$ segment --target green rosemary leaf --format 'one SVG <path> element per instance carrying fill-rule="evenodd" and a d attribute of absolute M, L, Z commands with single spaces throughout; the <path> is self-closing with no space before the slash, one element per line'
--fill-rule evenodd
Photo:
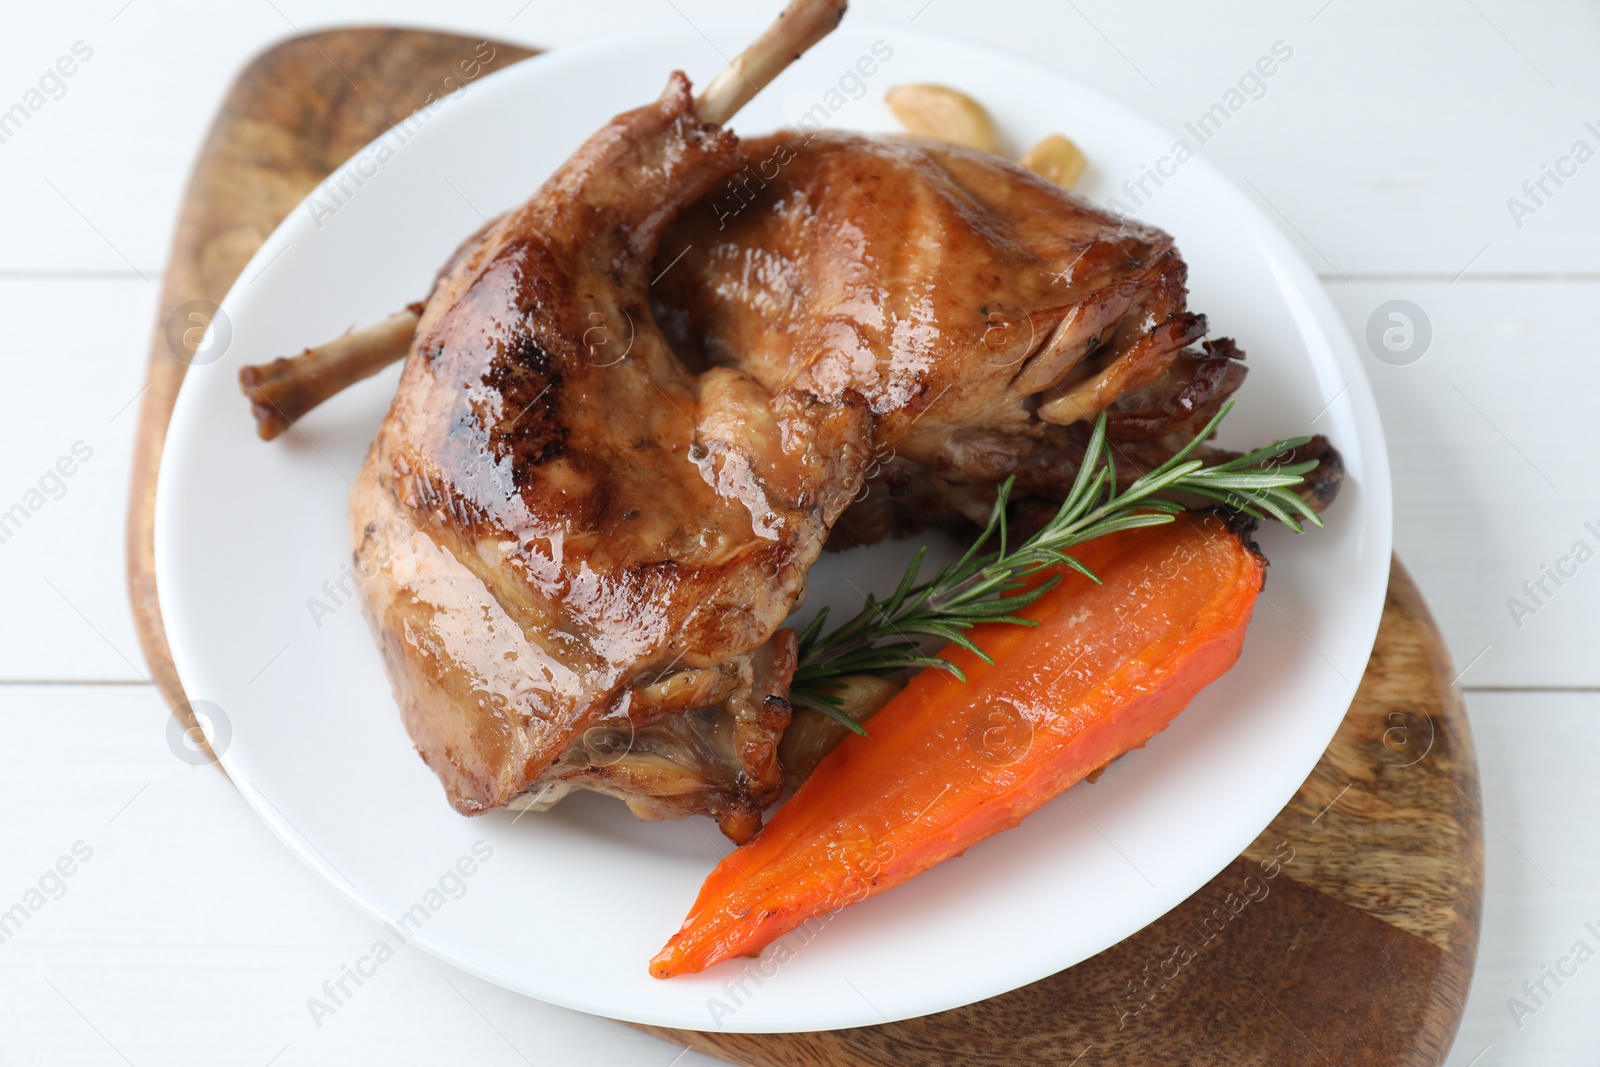
<path fill-rule="evenodd" d="M 798 638 L 798 645 L 803 652 L 813 644 L 825 623 L 828 615 L 828 607 L 823 607 Z"/>
<path fill-rule="evenodd" d="M 791 692 L 791 700 L 801 703 L 829 716 L 858 735 L 867 736 L 867 732 L 861 723 L 843 709 L 842 702 L 838 697 L 816 690 L 810 689 L 803 691 L 794 688 Z"/>
<path fill-rule="evenodd" d="M 1230 470 L 1258 466 L 1265 461 L 1286 455 L 1312 439 L 1308 436 L 1285 439 L 1265 448 L 1243 455 L 1219 465 L 1216 469 Z M 1310 461 L 1310 467 L 1316 466 L 1316 461 Z"/>
<path fill-rule="evenodd" d="M 889 600 L 881 608 L 886 615 L 894 615 L 916 584 L 917 575 L 928 550 L 926 546 L 921 546 L 913 556 L 899 585 Z"/>
<path fill-rule="evenodd" d="M 1159 471 L 1183 462 L 1204 442 L 1212 437 L 1222 422 L 1233 408 L 1234 400 L 1229 398 L 1208 423 L 1190 442 L 1171 457 L 1157 470 Z"/>

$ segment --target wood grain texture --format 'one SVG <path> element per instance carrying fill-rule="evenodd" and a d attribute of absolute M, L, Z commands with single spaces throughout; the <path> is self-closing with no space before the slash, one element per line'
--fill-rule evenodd
<path fill-rule="evenodd" d="M 1475 957 L 1481 907 L 1481 877 L 1463 877 L 1483 869 L 1482 828 L 1476 758 L 1448 655 L 1431 616 L 1410 576 L 1395 562 L 1380 633 L 1351 710 L 1323 758 L 1290 803 L 1244 855 L 1264 859 L 1278 841 L 1290 840 L 1302 845 L 1294 875 L 1343 902 L 1428 941 L 1456 957 L 1470 961 Z"/>
<path fill-rule="evenodd" d="M 363 29 L 320 33 L 281 44 L 262 54 L 243 71 L 226 97 L 194 165 L 174 239 L 151 345 L 148 387 L 144 395 L 134 450 L 127 533 L 127 575 L 135 625 L 153 682 L 190 728 L 194 724 L 168 649 L 156 591 L 153 549 L 153 516 L 160 455 L 178 390 L 189 365 L 187 352 L 171 343 L 169 324 L 180 309 L 196 300 L 214 310 L 257 249 L 296 205 L 330 172 L 381 133 L 446 91 L 445 82 L 481 43 L 469 37 L 423 31 Z M 534 54 L 527 49 L 496 42 L 485 73 Z"/>
<path fill-rule="evenodd" d="M 649 1030 L 735 1063 L 754 1065 L 1029 1064 L 1117 1063 L 1434 1065 L 1442 1061 L 1459 1021 L 1476 952 L 1483 860 L 1476 768 L 1471 739 L 1439 633 L 1411 580 L 1397 562 L 1373 659 L 1338 735 L 1295 798 L 1246 852 L 1172 913 L 1089 961 L 1023 989 L 966 1008 L 896 1024 L 801 1035 L 737 1035 Z M 152 679 L 175 710 L 186 702 L 169 654 L 156 598 L 151 533 L 156 475 L 170 413 L 187 364 L 168 340 L 167 318 L 188 300 L 219 302 L 250 256 L 282 218 L 336 165 L 429 98 L 478 41 L 411 30 L 329 31 L 273 48 L 248 67 L 227 98 L 196 164 L 173 246 L 136 447 L 128 536 L 130 596 Z M 498 43 L 491 69 L 531 53 Z"/>

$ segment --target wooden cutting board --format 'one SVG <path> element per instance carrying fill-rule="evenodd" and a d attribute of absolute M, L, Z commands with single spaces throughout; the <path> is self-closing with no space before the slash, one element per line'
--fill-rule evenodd
<path fill-rule="evenodd" d="M 1476 762 L 1447 653 L 1415 585 L 1396 561 L 1375 649 L 1352 707 L 1325 755 L 1288 806 L 1241 856 L 1172 913 L 1090 960 L 1029 986 L 978 1004 L 920 1019 L 843 1031 L 790 1035 L 738 1035 L 649 1029 L 663 1038 L 739 1064 L 794 1067 L 877 1065 L 1228 1065 L 1436 1065 L 1444 1059 L 1459 1023 L 1477 950 L 1483 859 Z M 152 556 L 152 518 L 158 464 L 173 404 L 187 364 L 182 338 L 224 295 L 249 258 L 276 226 L 330 171 L 388 127 L 451 88 L 474 59 L 489 71 L 527 57 L 527 49 L 440 33 L 350 28 L 293 39 L 266 52 L 244 70 L 226 98 L 195 164 L 170 257 L 135 453 L 128 539 L 130 596 L 154 682 L 175 710 L 186 704 L 163 631 Z M 1043 915 L 1040 922 L 1093 922 L 1093 916 Z"/>

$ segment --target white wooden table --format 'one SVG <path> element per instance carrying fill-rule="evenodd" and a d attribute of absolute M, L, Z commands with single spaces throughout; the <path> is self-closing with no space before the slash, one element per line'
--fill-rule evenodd
<path fill-rule="evenodd" d="M 335 1016 L 315 1024 L 305 1003 L 379 932 L 282 849 L 218 773 L 177 761 L 164 740 L 168 714 L 144 678 L 122 586 L 122 524 L 137 397 L 168 243 L 189 164 L 232 74 L 264 46 L 304 30 L 363 22 L 429 26 L 545 46 L 732 12 L 733 0 L 453 0 L 238 0 L 88 0 L 8 7 L 0 47 L 0 327 L 7 383 L 0 399 L 0 512 L 24 501 L 30 518 L 0 540 L 0 911 L 24 902 L 30 917 L 0 944 L 0 1062 L 8 1064 L 622 1064 L 711 1063 L 618 1025 L 529 1001 L 405 950 Z M 1600 961 L 1557 983 L 1544 975 L 1581 941 L 1600 953 L 1600 858 L 1594 827 L 1600 784 L 1600 469 L 1593 446 L 1600 381 L 1600 158 L 1600 7 L 1577 0 L 1308 0 L 1146 5 L 1097 0 L 856 0 L 854 15 L 975 37 L 1077 75 L 1178 130 L 1217 101 L 1275 41 L 1293 48 L 1293 59 L 1202 150 L 1259 196 L 1320 272 L 1358 342 L 1379 305 L 1402 298 L 1423 309 L 1433 340 L 1416 362 L 1369 361 L 1395 463 L 1397 546 L 1440 619 L 1462 675 L 1482 765 L 1488 870 L 1480 966 L 1451 1065 L 1591 1063 L 1600 1042 Z M 1536 1010 L 1514 1019 L 1509 997 Z M 19 102 L 26 121 L 2 119 Z"/>

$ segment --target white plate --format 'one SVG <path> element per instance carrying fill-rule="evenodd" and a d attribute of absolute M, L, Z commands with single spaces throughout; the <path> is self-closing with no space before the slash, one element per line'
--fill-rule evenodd
<path fill-rule="evenodd" d="M 394 389 L 395 372 L 361 384 L 303 420 L 305 436 L 258 442 L 234 378 L 239 366 L 297 350 L 421 298 L 444 257 L 483 219 L 525 199 L 548 173 L 609 116 L 655 98 L 673 67 L 703 83 L 761 27 L 754 21 L 640 36 L 561 50 L 482 79 L 440 106 L 394 153 L 363 152 L 332 215 L 302 205 L 266 242 L 222 305 L 233 336 L 222 358 L 190 371 L 177 403 L 161 470 L 155 530 L 160 596 L 177 668 L 188 694 L 220 707 L 222 762 L 245 796 L 294 852 L 378 920 L 392 949 L 405 939 L 463 969 L 542 1000 L 621 1019 L 680 1028 L 779 1031 L 849 1027 L 926 1014 L 1001 993 L 1081 961 L 1143 927 L 1200 887 L 1257 836 L 1312 769 L 1346 710 L 1372 645 L 1386 587 L 1391 541 L 1390 479 L 1381 428 L 1360 361 L 1314 275 L 1265 215 L 1201 157 L 1182 164 L 1139 214 L 1175 234 L 1190 268 L 1191 306 L 1248 350 L 1251 372 L 1223 439 L 1240 446 L 1315 429 L 1332 436 L 1350 470 L 1327 529 L 1302 538 L 1268 528 L 1261 540 L 1274 565 L 1239 664 L 1148 746 L 1026 821 L 906 885 L 841 913 L 779 969 L 751 960 L 664 982 L 647 977 L 646 962 L 676 928 L 725 844 L 709 822 L 638 823 L 614 800 L 580 795 L 547 815 L 458 817 L 406 738 L 359 607 L 336 587 L 346 572 L 345 495 Z M 823 103 L 834 127 L 894 130 L 881 96 L 894 83 L 929 80 L 953 83 L 985 102 L 1016 147 L 1064 129 L 1092 161 L 1082 191 L 1103 201 L 1171 150 L 1175 136 L 1079 83 L 1003 54 L 910 30 L 849 21 L 738 116 L 736 130 L 765 133 Z M 890 545 L 819 563 L 812 601 L 853 602 L 844 574 L 891 585 L 908 546 Z M 894 50 L 859 95 L 847 75 L 878 40 Z M 447 874 L 475 848 L 493 853 L 467 877 Z M 314 618 L 313 598 L 336 610 Z"/>

